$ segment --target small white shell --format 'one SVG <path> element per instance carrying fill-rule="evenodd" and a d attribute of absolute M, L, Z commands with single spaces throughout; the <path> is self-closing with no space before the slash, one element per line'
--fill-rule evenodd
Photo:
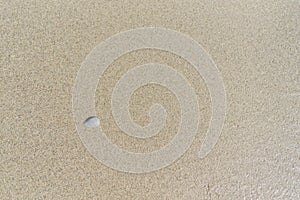
<path fill-rule="evenodd" d="M 89 117 L 85 120 L 83 124 L 87 127 L 91 128 L 95 128 L 99 126 L 100 125 L 100 121 L 97 117 L 93 116 L 91 117 Z"/>

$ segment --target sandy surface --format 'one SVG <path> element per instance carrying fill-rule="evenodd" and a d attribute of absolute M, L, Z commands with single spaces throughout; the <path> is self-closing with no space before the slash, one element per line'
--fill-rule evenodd
<path fill-rule="evenodd" d="M 300 163 L 299 159 L 300 125 L 300 1 L 177 1 L 125 1 L 121 3 L 106 1 L 0 1 L 0 172 L 0 199 L 265 199 L 300 199 Z M 201 108 L 201 117 L 199 133 L 188 151 L 173 164 L 158 171 L 142 174 L 123 173 L 107 167 L 93 157 L 83 145 L 76 130 L 72 112 L 72 89 L 81 64 L 89 52 L 100 42 L 114 34 L 127 30 L 140 27 L 164 27 L 185 33 L 201 44 L 213 58 L 223 77 L 227 96 L 226 119 L 221 137 L 212 152 L 203 160 L 198 159 L 197 154 L 205 136 L 210 114 L 210 105 L 209 94 L 202 79 L 187 62 L 178 56 L 158 50 L 143 50 L 124 55 L 113 63 L 99 82 L 96 94 L 96 109 L 103 128 L 113 143 L 127 150 L 138 152 L 155 151 L 169 142 L 178 126 L 178 103 L 172 94 L 166 88 L 155 85 L 148 85 L 137 90 L 132 97 L 130 110 L 134 120 L 142 126 L 150 122 L 146 111 L 153 102 L 158 102 L 165 106 L 169 114 L 166 125 L 159 135 L 148 140 L 135 139 L 122 133 L 115 124 L 108 101 L 114 84 L 126 70 L 136 65 L 151 62 L 165 63 L 182 72 L 195 88 Z"/>

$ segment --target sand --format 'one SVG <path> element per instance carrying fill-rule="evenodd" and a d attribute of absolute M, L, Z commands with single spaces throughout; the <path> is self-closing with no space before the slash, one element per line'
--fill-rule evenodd
<path fill-rule="evenodd" d="M 15 1 L 0 2 L 0 151 L 1 158 L 0 169 L 0 199 L 300 199 L 300 163 L 299 159 L 300 121 L 300 2 L 291 0 L 283 1 L 137 1 Z M 111 112 L 110 98 L 114 85 L 126 71 L 137 65 L 153 62 L 167 64 L 182 73 L 190 82 L 199 98 L 201 114 L 199 131 L 192 145 L 186 153 L 169 166 L 153 172 L 137 174 L 121 172 L 107 167 L 90 154 L 83 144 L 76 129 L 72 109 L 72 93 L 77 74 L 82 63 L 91 50 L 102 41 L 119 32 L 141 27 L 160 27 L 175 30 L 188 35 L 202 45 L 214 61 L 223 77 L 227 99 L 226 117 L 222 133 L 216 145 L 206 158 L 198 159 L 198 152 L 203 142 L 211 114 L 211 106 L 208 90 L 203 79 L 188 62 L 176 55 L 159 50 L 148 49 L 131 52 L 117 59 L 108 69 L 99 81 L 96 93 L 96 110 L 101 126 L 111 141 L 120 147 L 132 152 L 150 152 L 159 149 L 170 141 L 175 135 L 180 119 L 178 102 L 170 90 L 158 85 L 152 84 L 139 88 L 131 97 L 130 110 L 133 120 L 142 126 L 149 123 L 148 109 L 153 102 L 158 102 L 166 108 L 168 115 L 165 126 L 158 135 L 147 140 L 133 138 L 123 133 L 117 126 Z"/>

